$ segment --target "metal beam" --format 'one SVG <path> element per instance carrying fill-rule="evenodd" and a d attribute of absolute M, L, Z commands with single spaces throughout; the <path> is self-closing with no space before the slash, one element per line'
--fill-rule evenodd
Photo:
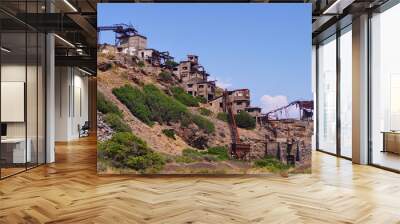
<path fill-rule="evenodd" d="M 89 68 L 93 70 L 96 70 L 96 66 L 97 64 L 96 59 L 95 57 L 87 56 L 55 56 L 55 65 L 58 66 L 68 66 L 85 67 Z"/>

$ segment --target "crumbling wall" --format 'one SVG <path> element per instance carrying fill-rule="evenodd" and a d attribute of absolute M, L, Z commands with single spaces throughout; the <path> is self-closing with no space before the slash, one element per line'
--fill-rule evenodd
<path fill-rule="evenodd" d="M 276 158 L 285 163 L 291 163 L 287 160 L 294 159 L 295 167 L 301 167 L 308 168 L 311 164 L 311 153 L 312 143 L 311 143 L 313 132 L 313 121 L 291 120 L 283 120 L 281 121 L 271 121 L 263 125 L 268 131 L 266 138 L 265 154 Z"/>

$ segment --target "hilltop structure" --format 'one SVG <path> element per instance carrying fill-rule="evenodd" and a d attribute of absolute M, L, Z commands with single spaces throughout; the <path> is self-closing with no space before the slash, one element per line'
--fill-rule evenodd
<path fill-rule="evenodd" d="M 216 80 L 208 80 L 209 75 L 199 61 L 199 56 L 192 54 L 187 55 L 187 59 L 175 64 L 168 52 L 162 52 L 148 47 L 147 37 L 142 35 L 131 26 L 120 24 L 112 26 L 102 27 L 98 30 L 111 30 L 116 32 L 116 47 L 118 52 L 127 55 L 131 56 L 133 60 L 140 61 L 145 61 L 151 65 L 170 69 L 172 73 L 177 79 L 185 91 L 194 97 L 201 97 L 205 99 L 205 106 L 215 113 L 223 112 L 228 114 L 228 106 L 234 115 L 242 111 L 246 111 L 253 117 L 258 118 L 262 116 L 260 107 L 251 107 L 250 94 L 250 89 L 224 90 L 217 94 Z M 170 63 L 165 62 L 172 62 L 172 67 Z"/>
<path fill-rule="evenodd" d="M 181 62 L 173 69 L 173 73 L 178 79 L 182 84 L 186 92 L 191 95 L 195 97 L 199 96 L 205 98 L 207 102 L 213 100 L 216 95 L 216 87 L 215 80 L 212 81 L 208 80 L 209 74 L 205 70 L 203 66 L 199 64 L 197 55 L 188 55 L 186 60 Z"/>
<path fill-rule="evenodd" d="M 155 66 L 164 66 L 167 61 L 173 60 L 173 57 L 169 56 L 169 52 L 161 52 L 157 50 L 151 48 L 147 48 L 147 37 L 144 36 L 137 33 L 132 34 L 123 36 L 119 38 L 120 40 L 117 47 L 118 51 L 124 54 L 126 54 L 134 57 L 140 61 L 145 61 Z"/>

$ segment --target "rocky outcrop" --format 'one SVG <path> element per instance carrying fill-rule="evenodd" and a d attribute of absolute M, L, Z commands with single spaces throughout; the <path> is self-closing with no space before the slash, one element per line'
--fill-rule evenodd
<path fill-rule="evenodd" d="M 114 131 L 104 120 L 104 115 L 99 111 L 97 111 L 97 140 L 101 142 L 110 139 L 114 133 Z"/>

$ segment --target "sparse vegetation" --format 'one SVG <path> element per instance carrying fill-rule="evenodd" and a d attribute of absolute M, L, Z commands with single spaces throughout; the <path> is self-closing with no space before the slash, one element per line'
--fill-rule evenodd
<path fill-rule="evenodd" d="M 174 67 L 178 66 L 180 64 L 172 60 L 169 60 L 165 62 L 165 65 L 173 68 Z"/>
<path fill-rule="evenodd" d="M 115 96 L 123 103 L 125 104 L 132 113 L 135 116 L 143 122 L 149 125 L 152 125 L 153 123 L 151 119 L 151 112 L 150 110 L 145 103 L 146 103 L 146 98 L 142 91 L 129 85 L 125 85 L 125 86 L 118 88 L 114 88 L 112 91 Z"/>
<path fill-rule="evenodd" d="M 168 82 L 172 81 L 172 77 L 171 73 L 164 71 L 163 71 L 159 73 L 159 79 L 164 82 Z"/>
<path fill-rule="evenodd" d="M 213 123 L 207 119 L 200 115 L 192 115 L 192 120 L 199 128 L 204 130 L 207 133 L 213 133 L 215 131 L 215 127 Z"/>
<path fill-rule="evenodd" d="M 199 113 L 204 116 L 211 116 L 213 114 L 212 111 L 208 110 L 209 109 L 203 108 L 202 107 L 198 109 Z"/>
<path fill-rule="evenodd" d="M 115 114 L 121 117 L 122 116 L 122 112 L 120 111 L 116 105 L 115 105 L 110 101 L 106 100 L 104 95 L 101 92 L 97 91 L 97 110 L 104 114 L 111 113 Z"/>
<path fill-rule="evenodd" d="M 146 85 L 142 88 L 145 95 L 146 103 L 151 112 L 151 117 L 153 121 L 157 121 L 161 123 L 164 122 L 169 122 L 180 121 L 183 117 L 188 115 L 188 111 L 186 107 L 181 103 L 168 96 L 153 85 Z"/>
<path fill-rule="evenodd" d="M 109 124 L 111 128 L 117 132 L 130 132 L 131 130 L 131 128 L 125 123 L 124 122 L 120 116 L 114 113 L 107 113 L 104 118 L 104 121 L 108 124 Z"/>
<path fill-rule="evenodd" d="M 228 151 L 227 147 L 223 146 L 218 146 L 209 148 L 208 147 L 207 154 L 214 155 L 216 156 L 218 160 L 228 160 L 229 158 Z"/>
<path fill-rule="evenodd" d="M 222 120 L 220 121 L 228 122 L 228 114 L 224 112 L 221 112 L 217 114 L 217 119 Z"/>
<path fill-rule="evenodd" d="M 275 158 L 268 156 L 267 157 L 255 161 L 254 164 L 256 167 L 265 168 L 266 168 L 272 172 L 277 172 L 286 171 L 292 167 L 281 162 Z"/>
<path fill-rule="evenodd" d="M 190 163 L 202 161 L 210 161 L 208 162 L 217 161 L 229 160 L 228 152 L 226 147 L 218 146 L 217 147 L 213 147 L 203 151 L 201 151 L 189 148 L 183 150 L 181 156 L 177 156 L 174 160 L 178 163 Z"/>
<path fill-rule="evenodd" d="M 235 120 L 238 127 L 248 129 L 254 129 L 256 126 L 256 122 L 255 118 L 251 116 L 248 112 L 242 111 L 235 115 Z"/>
<path fill-rule="evenodd" d="M 179 87 L 172 87 L 171 90 L 172 93 L 174 98 L 183 104 L 190 107 L 198 107 L 199 105 L 199 100 L 186 92 L 183 88 Z"/>
<path fill-rule="evenodd" d="M 152 125 L 155 120 L 160 123 L 167 122 L 180 122 L 184 126 L 194 122 L 200 129 L 202 129 L 208 133 L 214 132 L 214 124 L 207 119 L 199 115 L 192 115 L 187 109 L 185 105 L 164 93 L 155 86 L 153 85 L 145 85 L 142 90 L 126 84 L 125 86 L 113 89 L 113 93 L 121 102 L 125 104 L 132 113 L 135 116 L 143 122 L 147 124 Z"/>
<path fill-rule="evenodd" d="M 176 140 L 175 136 L 175 132 L 174 129 L 166 129 L 162 130 L 163 134 L 172 139 Z"/>
<path fill-rule="evenodd" d="M 207 99 L 204 97 L 200 96 L 196 96 L 195 99 L 197 99 L 198 102 L 203 104 L 206 103 L 207 103 Z"/>
<path fill-rule="evenodd" d="M 142 173 L 149 172 L 149 173 L 156 172 L 162 169 L 165 164 L 165 159 L 159 154 L 153 151 L 147 146 L 146 142 L 131 133 L 125 132 L 120 132 L 113 135 L 112 139 L 100 143 L 98 148 L 100 152 L 104 159 L 111 162 L 111 165 L 117 168 L 130 168 Z"/>
<path fill-rule="evenodd" d="M 137 63 L 138 67 L 142 68 L 146 66 L 145 65 L 144 61 L 140 61 Z"/>

